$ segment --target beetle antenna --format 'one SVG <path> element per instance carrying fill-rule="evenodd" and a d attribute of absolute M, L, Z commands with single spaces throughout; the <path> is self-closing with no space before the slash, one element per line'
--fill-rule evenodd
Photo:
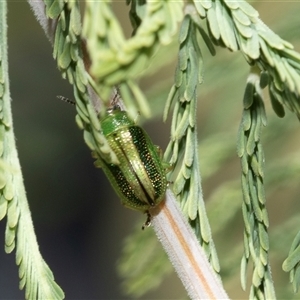
<path fill-rule="evenodd" d="M 70 104 L 75 105 L 76 104 L 75 101 L 72 100 L 66 97 L 59 95 L 56 97 L 61 100 Z"/>
<path fill-rule="evenodd" d="M 121 98 L 120 93 L 119 87 L 117 85 L 114 90 L 113 95 L 111 101 L 110 101 L 112 106 L 119 106 L 119 102 Z"/>

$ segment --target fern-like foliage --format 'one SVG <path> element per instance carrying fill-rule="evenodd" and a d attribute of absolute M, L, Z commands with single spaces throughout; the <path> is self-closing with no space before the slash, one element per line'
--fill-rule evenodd
<path fill-rule="evenodd" d="M 290 272 L 290 281 L 292 282 L 294 291 L 295 293 L 298 292 L 300 284 L 300 232 L 298 232 L 294 239 L 289 252 L 288 256 L 284 262 L 283 265 L 283 270 L 287 272 Z"/>
<path fill-rule="evenodd" d="M 0 219 L 7 218 L 5 234 L 5 249 L 6 253 L 10 253 L 16 248 L 16 263 L 19 267 L 20 289 L 25 288 L 25 299 L 64 299 L 64 293 L 55 281 L 51 270 L 41 256 L 35 234 L 26 195 L 19 161 L 17 153 L 13 129 L 10 99 L 8 72 L 7 47 L 6 9 L 6 1 L 1 1 L 0 6 L 0 92 L 1 113 L 0 122 L 1 163 L 0 168 L 1 178 Z"/>
<path fill-rule="evenodd" d="M 211 236 L 211 233 L 204 205 L 201 186 L 201 180 L 199 167 L 198 150 L 196 123 L 197 99 L 197 85 L 202 82 L 203 64 L 203 60 L 200 48 L 195 37 L 198 31 L 202 34 L 213 54 L 215 53 L 212 45 L 209 39 L 200 25 L 195 16 L 193 19 L 188 10 L 182 23 L 179 36 L 179 56 L 178 63 L 175 75 L 175 82 L 171 89 L 166 105 L 166 110 L 165 117 L 173 101 L 174 107 L 171 129 L 171 140 L 165 153 L 165 159 L 174 166 L 174 170 L 177 174 L 174 181 L 173 190 L 180 202 L 183 212 L 189 220 L 198 238 L 200 243 L 210 258 L 213 266 L 217 273 L 220 269 L 217 257 Z M 179 159 L 183 156 L 183 160 Z"/>
<path fill-rule="evenodd" d="M 53 2 L 45 1 L 47 16 L 57 22 L 53 44 L 53 55 L 56 60 L 63 77 L 67 78 L 73 86 L 76 103 L 76 108 L 77 112 L 76 121 L 78 125 L 84 132 L 84 140 L 91 150 L 98 155 L 100 159 L 104 159 L 110 162 L 118 163 L 116 156 L 109 146 L 101 131 L 100 125 L 95 108 L 95 106 L 100 105 L 99 101 L 96 97 L 94 104 L 91 99 L 93 96 L 92 87 L 94 87 L 94 82 L 86 71 L 81 44 L 81 33 L 80 10 L 78 2 L 71 1 L 66 3 L 62 0 Z"/>
<path fill-rule="evenodd" d="M 145 116 L 149 116 L 149 110 L 148 103 L 143 94 L 133 80 L 145 72 L 150 60 L 160 46 L 171 42 L 172 38 L 177 31 L 178 23 L 183 17 L 182 9 L 183 5 L 183 1 L 150 1 L 146 3 L 145 1 L 131 1 L 131 20 L 144 20 L 141 22 L 136 21 L 135 25 L 141 24 L 138 28 L 134 28 L 135 35 L 131 38 L 126 40 L 123 33 L 122 28 L 113 13 L 110 1 L 99 1 L 93 2 L 87 1 L 84 19 L 84 28 L 83 33 L 87 40 L 87 46 L 90 56 L 92 62 L 90 71 L 96 80 L 98 93 L 106 99 L 114 85 L 119 85 L 120 90 L 123 98 L 128 107 L 132 107 L 133 99 L 137 102 L 138 108 Z"/>
<path fill-rule="evenodd" d="M 238 154 L 241 159 L 242 173 L 242 189 L 244 198 L 244 202 L 242 208 L 245 226 L 244 238 L 245 242 L 245 249 L 241 266 L 241 279 L 243 289 L 246 289 L 246 283 L 247 279 L 246 275 L 247 265 L 251 256 L 254 266 L 250 298 L 259 298 L 264 297 L 274 299 L 275 295 L 273 284 L 271 276 L 268 256 L 269 246 L 269 240 L 267 230 L 269 223 L 265 202 L 264 179 L 264 156 L 263 149 L 260 138 L 262 127 L 267 125 L 266 116 L 260 84 L 264 86 L 262 75 L 260 79 L 257 74 L 253 73 L 249 75 L 244 97 L 244 111 L 239 133 L 238 146 Z"/>
<path fill-rule="evenodd" d="M 300 117 L 299 97 L 300 93 L 300 55 L 293 50 L 293 46 L 274 33 L 260 20 L 258 12 L 245 1 L 218 0 L 178 1 L 126 1 L 130 7 L 129 15 L 132 25 L 133 37 L 126 39 L 121 26 L 112 9 L 111 1 L 86 1 L 84 9 L 84 21 L 82 30 L 80 5 L 77 1 L 55 0 L 44 0 L 47 18 L 54 24 L 52 31 L 53 55 L 63 76 L 73 85 L 77 111 L 76 122 L 83 131 L 84 140 L 98 159 L 117 164 L 117 159 L 101 132 L 98 113 L 102 114 L 114 87 L 118 86 L 127 107 L 140 110 L 144 116 L 150 115 L 148 102 L 135 80 L 151 71 L 148 67 L 154 56 L 165 46 L 170 44 L 178 31 L 178 60 L 174 81 L 167 100 L 164 118 L 172 108 L 171 140 L 163 157 L 175 167 L 170 174 L 173 190 L 200 243 L 204 249 L 215 271 L 219 274 L 220 268 L 203 200 L 199 164 L 196 119 L 197 113 L 197 89 L 204 76 L 204 61 L 201 46 L 203 40 L 213 56 L 215 52 L 213 45 L 224 47 L 234 52 L 240 51 L 252 69 L 245 89 L 242 120 L 239 132 L 238 151 L 242 167 L 243 217 L 245 226 L 241 276 L 242 288 L 246 288 L 246 268 L 251 259 L 254 265 L 250 297 L 256 299 L 276 298 L 271 275 L 269 252 L 268 218 L 265 202 L 265 183 L 268 179 L 264 171 L 264 152 L 261 139 L 261 128 L 267 124 L 261 88 L 268 87 L 273 109 L 280 118 L 285 115 L 284 106 Z M 0 218 L 8 217 L 5 238 L 6 251 L 10 252 L 17 247 L 17 263 L 20 267 L 21 288 L 26 287 L 26 298 L 62 299 L 63 293 L 54 280 L 51 272 L 39 253 L 27 203 L 13 136 L 8 87 L 6 49 L 5 2 L 1 2 L 1 66 L 0 95 L 2 103 L 0 117 L 0 152 L 2 159 L 0 167 Z M 159 255 L 161 264 L 149 263 L 146 258 L 151 258 L 142 247 L 154 248 L 150 238 L 137 236 L 127 243 L 120 269 L 122 274 L 131 274 L 128 286 L 131 293 L 140 296 L 148 289 L 157 285 L 162 273 L 168 273 L 170 266 L 163 263 L 167 257 Z M 284 264 L 284 270 L 290 271 L 294 289 L 298 289 L 300 279 L 300 238 L 297 234 L 289 255 Z M 227 197 L 222 196 L 226 204 L 231 195 L 236 195 L 237 183 L 233 181 L 227 191 Z M 219 220 L 225 223 L 232 218 L 239 205 L 235 202 L 231 214 Z M 131 247 L 134 239 L 140 240 L 141 247 Z M 130 261 L 138 261 L 140 268 L 129 265 Z M 202 29 L 205 21 L 208 34 Z M 226 193 L 220 189 L 219 193 Z"/>
<path fill-rule="evenodd" d="M 299 98 L 300 90 L 299 81 L 300 79 L 299 70 L 300 54 L 293 50 L 293 45 L 283 40 L 272 31 L 259 19 L 259 15 L 257 11 L 245 1 L 239 1 L 221 0 L 219 1 L 195 1 L 195 6 L 200 16 L 206 18 L 209 32 L 214 43 L 226 47 L 232 51 L 240 50 L 250 65 L 257 64 L 262 71 L 267 71 L 270 79 L 269 86 L 269 90 L 274 110 L 280 117 L 284 116 L 283 104 L 292 111 L 299 117 Z"/>
<path fill-rule="evenodd" d="M 276 298 L 272 281 L 269 260 L 268 216 L 266 211 L 264 185 L 265 179 L 263 170 L 264 161 L 262 144 L 260 140 L 261 127 L 266 125 L 266 118 L 261 89 L 268 86 L 272 106 L 276 114 L 280 117 L 284 116 L 284 105 L 299 117 L 299 99 L 300 95 L 299 86 L 299 53 L 293 50 L 293 45 L 283 40 L 266 26 L 259 18 L 258 12 L 245 1 L 215 0 L 200 0 L 186 6 L 185 17 L 182 23 L 179 35 L 178 65 L 175 74 L 175 79 L 166 104 L 166 113 L 174 100 L 174 109 L 172 119 L 171 140 L 164 157 L 177 167 L 174 171 L 175 177 L 173 190 L 181 203 L 183 211 L 189 219 L 193 228 L 208 255 L 212 255 L 212 262 L 215 270 L 219 271 L 218 263 L 211 238 L 210 231 L 202 201 L 201 185 L 194 137 L 196 133 L 194 114 L 196 109 L 195 95 L 197 85 L 202 81 L 203 67 L 203 60 L 196 36 L 196 31 L 200 33 L 208 47 L 213 52 L 211 42 L 218 46 L 226 47 L 231 51 L 240 51 L 250 66 L 256 66 L 259 79 L 247 84 L 244 99 L 244 110 L 239 137 L 239 148 L 238 152 L 242 163 L 242 189 L 244 197 L 243 214 L 245 225 L 245 250 L 242 260 L 242 271 L 241 275 L 242 287 L 246 289 L 246 269 L 249 259 L 253 259 L 254 267 L 250 298 Z M 296 292 L 299 284 L 299 235 L 297 235 L 291 249 L 290 254 L 284 265 L 284 269 L 291 272 L 291 278 Z M 201 26 L 200 18 L 206 21 L 209 37 L 205 33 Z"/>
<path fill-rule="evenodd" d="M 233 51 L 239 48 L 250 65 L 256 64 L 262 72 L 261 79 L 261 86 L 264 87 L 268 85 L 272 106 L 279 118 L 284 116 L 284 105 L 299 117 L 300 87 L 300 71 L 299 67 L 300 57 L 291 44 L 283 40 L 269 29 L 259 18 L 258 12 L 245 2 L 234 2 L 223 0 L 225 1 L 203 1 L 195 2 L 199 14 L 207 19 L 208 28 L 215 43 L 224 46 Z M 242 262 L 242 267 L 244 271 L 250 254 L 254 258 L 255 267 L 251 292 L 252 297 L 275 297 L 272 285 L 270 285 L 271 277 L 266 255 L 269 248 L 267 231 L 268 220 L 264 203 L 263 170 L 263 150 L 259 140 L 261 124 L 266 124 L 262 104 L 261 97 L 255 88 L 257 84 L 247 84 L 244 101 L 243 132 L 250 132 L 240 135 L 239 146 L 245 145 L 245 149 L 239 153 L 242 159 L 242 187 L 244 198 L 243 214 L 245 222 L 245 252 Z M 295 255 L 294 249 L 297 248 L 299 238 L 296 236 L 289 258 L 293 263 L 284 266 L 287 271 L 292 270 L 291 277 L 296 291 L 299 284 L 299 278 L 297 268 L 299 261 L 299 254 Z M 242 271 L 242 285 L 245 286 L 245 277 Z M 251 112 L 252 107 L 257 107 L 257 111 Z M 253 94 L 256 98 L 257 105 L 253 99 Z M 243 141 L 243 136 L 247 136 L 246 141 Z"/>

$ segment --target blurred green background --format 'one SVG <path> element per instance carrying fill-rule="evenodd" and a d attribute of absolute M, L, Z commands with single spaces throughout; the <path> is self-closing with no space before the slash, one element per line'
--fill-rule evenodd
<path fill-rule="evenodd" d="M 67 299 L 130 299 L 121 292 L 119 277 L 116 271 L 116 266 L 122 247 L 123 240 L 130 232 L 140 218 L 139 214 L 122 207 L 100 169 L 94 168 L 91 156 L 74 121 L 75 108 L 56 99 L 57 94 L 72 98 L 72 87 L 61 76 L 52 57 L 52 52 L 50 44 L 26 3 L 9 1 L 8 5 L 9 65 L 14 126 L 27 193 L 38 240 L 43 257 L 50 266 L 57 281 L 65 291 Z M 205 72 L 204 82 L 199 91 L 198 118 L 199 122 L 200 158 L 204 194 L 212 220 L 212 228 L 223 271 L 225 287 L 231 298 L 241 299 L 248 297 L 249 292 L 242 292 L 239 281 L 239 263 L 242 251 L 243 223 L 239 208 L 222 228 L 218 228 L 215 202 L 222 200 L 239 180 L 240 173 L 239 160 L 235 153 L 236 136 L 242 110 L 242 98 L 248 67 L 239 53 L 231 53 L 225 49 L 217 49 L 217 56 L 212 58 L 203 45 Z M 267 181 L 267 205 L 269 209 L 271 239 L 271 262 L 278 298 L 298 299 L 300 294 L 294 295 L 288 283 L 288 275 L 281 271 L 281 265 L 288 252 L 294 235 L 300 228 L 300 219 L 296 219 L 300 206 L 300 196 L 299 173 L 288 172 L 278 179 L 274 177 L 285 169 L 285 159 L 295 158 L 294 164 L 300 166 L 300 156 L 299 121 L 289 111 L 284 119 L 277 118 L 272 110 L 266 92 L 266 107 L 269 125 L 262 136 L 266 158 L 266 178 L 275 179 Z M 254 1 L 253 4 L 266 24 L 283 38 L 293 43 L 300 52 L 300 1 Z M 152 99 L 152 107 L 163 107 L 163 101 L 172 82 L 176 59 L 174 55 L 174 60 L 153 75 L 143 79 L 140 85 Z M 15 265 L 15 253 L 7 255 L 0 251 L 0 299 L 24 299 L 24 292 L 18 290 L 18 271 Z M 183 299 L 185 293 L 174 273 L 167 278 L 158 290 L 145 295 L 143 299 Z M 165 149 L 169 138 L 168 124 L 164 125 L 158 119 L 144 124 L 155 143 Z M 129 32 L 129 28 L 125 13 L 127 9 L 123 3 L 115 1 L 114 6 Z M 231 195 L 232 205 L 240 205 L 242 199 L 240 191 Z M 0 244 L 3 250 L 5 220 L 0 223 L 2 237 Z M 296 221 L 289 226 L 293 216 Z M 226 209 L 219 213 L 226 214 Z M 228 215 L 231 209 L 228 205 Z"/>

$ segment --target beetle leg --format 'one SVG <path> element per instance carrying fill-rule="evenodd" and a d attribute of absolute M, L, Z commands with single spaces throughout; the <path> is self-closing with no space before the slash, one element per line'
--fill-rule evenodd
<path fill-rule="evenodd" d="M 150 213 L 149 212 L 149 211 L 144 212 L 146 213 L 147 217 L 146 221 L 145 222 L 142 227 L 142 230 L 146 229 L 145 228 L 150 226 L 151 224 L 151 220 L 152 218 Z"/>

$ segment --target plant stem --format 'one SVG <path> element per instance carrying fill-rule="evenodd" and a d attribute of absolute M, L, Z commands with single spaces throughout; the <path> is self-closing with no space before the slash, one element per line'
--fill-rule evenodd
<path fill-rule="evenodd" d="M 153 216 L 153 227 L 168 256 L 191 299 L 229 299 L 224 289 L 220 280 L 211 266 L 193 231 L 183 215 L 176 201 L 175 197 L 169 189 L 166 194 L 166 201 L 150 211 Z"/>

